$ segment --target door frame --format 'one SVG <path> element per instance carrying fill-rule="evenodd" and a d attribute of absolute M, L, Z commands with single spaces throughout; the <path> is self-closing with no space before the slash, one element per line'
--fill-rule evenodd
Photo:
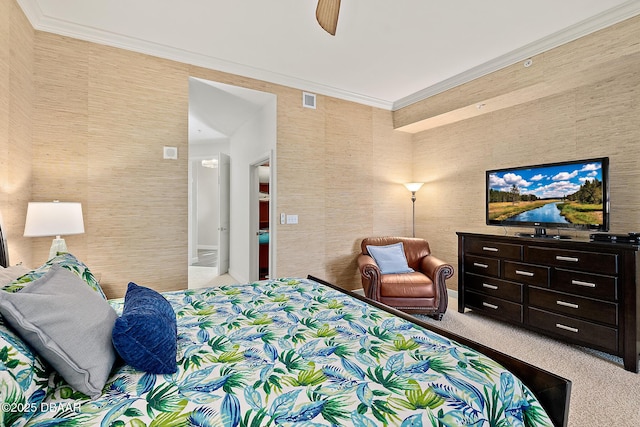
<path fill-rule="evenodd" d="M 230 172 L 230 155 L 220 152 L 217 154 L 218 162 L 218 213 L 219 211 L 217 228 L 218 232 L 218 240 L 217 263 L 218 275 L 227 274 L 229 270 L 230 258 L 230 214 L 231 206 L 230 193 L 231 189 Z"/>
<path fill-rule="evenodd" d="M 270 150 L 270 152 L 263 155 L 249 164 L 250 180 L 250 187 L 249 191 L 250 199 L 250 209 L 249 220 L 250 224 L 249 243 L 249 258 L 250 262 L 249 275 L 250 281 L 258 280 L 259 276 L 258 260 L 259 252 L 258 232 L 259 216 L 259 184 L 258 167 L 268 163 L 270 168 L 269 171 L 269 269 L 268 273 L 270 278 L 276 277 L 276 262 L 275 258 L 276 250 L 276 225 L 275 221 L 277 209 L 276 194 L 277 194 L 276 181 L 276 165 L 275 150 Z"/>

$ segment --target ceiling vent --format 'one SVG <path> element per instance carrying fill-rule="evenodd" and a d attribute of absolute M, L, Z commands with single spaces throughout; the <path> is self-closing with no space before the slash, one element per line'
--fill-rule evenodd
<path fill-rule="evenodd" d="M 303 92 L 303 98 L 302 96 L 303 103 L 303 107 L 307 108 L 316 109 L 316 95 L 311 93 Z"/>

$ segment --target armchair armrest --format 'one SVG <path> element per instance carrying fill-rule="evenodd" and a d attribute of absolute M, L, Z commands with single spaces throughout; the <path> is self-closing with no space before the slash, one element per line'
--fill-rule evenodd
<path fill-rule="evenodd" d="M 421 260 L 421 271 L 426 275 L 433 281 L 436 282 L 436 280 L 445 280 L 450 278 L 453 276 L 454 270 L 452 266 L 441 260 L 432 255 L 428 255 Z"/>
<path fill-rule="evenodd" d="M 363 279 L 363 288 L 365 280 L 369 284 L 368 288 L 365 288 L 365 297 L 372 299 L 379 300 L 381 272 L 376 262 L 370 255 L 360 254 L 358 258 L 358 266 Z"/>
<path fill-rule="evenodd" d="M 423 258 L 421 262 L 421 271 L 431 279 L 437 289 L 437 304 L 439 308 L 440 318 L 446 310 L 448 305 L 448 294 L 446 286 L 446 279 L 452 278 L 454 271 L 453 266 L 437 258 L 432 255 L 428 255 Z"/>

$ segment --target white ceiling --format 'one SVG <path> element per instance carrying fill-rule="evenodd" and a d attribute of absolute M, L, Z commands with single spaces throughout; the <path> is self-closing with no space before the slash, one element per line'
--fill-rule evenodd
<path fill-rule="evenodd" d="M 268 93 L 191 77 L 189 81 L 189 144 L 195 144 L 202 143 L 207 144 L 217 140 L 229 138 L 244 124 L 253 117 L 270 101 L 275 102 L 275 95 Z"/>
<path fill-rule="evenodd" d="M 316 0 L 17 0 L 35 29 L 59 34 L 158 56 L 393 110 L 492 71 L 525 59 L 553 47 L 640 13 L 640 0 L 487 0 L 483 1 L 457 0 L 343 0 L 336 35 L 332 36 L 323 31 L 315 21 Z"/>

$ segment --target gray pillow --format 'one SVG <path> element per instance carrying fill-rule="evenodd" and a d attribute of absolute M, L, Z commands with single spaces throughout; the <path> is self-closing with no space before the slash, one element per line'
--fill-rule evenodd
<path fill-rule="evenodd" d="M 72 272 L 55 264 L 46 275 L 30 283 L 16 293 L 0 292 L 0 312 L 21 337 L 42 357 L 76 390 L 94 398 L 100 395 L 115 361 L 116 355 L 112 343 L 112 331 L 117 315 L 109 303 Z"/>
<path fill-rule="evenodd" d="M 403 242 L 399 242 L 397 243 L 384 246 L 367 245 L 367 251 L 376 262 L 382 274 L 386 274 L 409 273 L 415 271 L 409 267 L 404 250 Z"/>

